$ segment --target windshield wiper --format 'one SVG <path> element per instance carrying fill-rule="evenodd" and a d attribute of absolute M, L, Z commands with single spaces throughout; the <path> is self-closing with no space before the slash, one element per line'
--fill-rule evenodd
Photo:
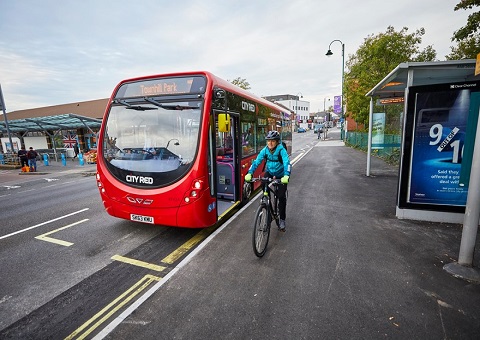
<path fill-rule="evenodd" d="M 183 110 L 194 109 L 198 109 L 198 107 L 193 106 L 173 105 L 165 105 L 155 100 L 150 98 L 144 97 L 143 99 L 148 102 L 153 104 L 159 107 L 163 108 L 167 110 Z"/>
<path fill-rule="evenodd" d="M 127 107 L 127 109 L 131 109 L 139 111 L 153 110 L 157 110 L 157 108 L 138 105 L 131 105 L 125 101 L 121 100 L 115 100 L 114 103 L 121 104 Z"/>
<path fill-rule="evenodd" d="M 145 97 L 143 98 L 146 102 L 147 101 L 159 107 L 165 107 L 160 103 L 158 102 L 153 99 Z"/>

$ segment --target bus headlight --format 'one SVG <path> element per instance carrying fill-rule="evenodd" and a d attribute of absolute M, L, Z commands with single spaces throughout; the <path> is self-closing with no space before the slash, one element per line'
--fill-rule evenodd
<path fill-rule="evenodd" d="M 186 192 L 185 191 L 184 202 L 188 204 L 199 198 L 203 189 L 204 184 L 204 180 L 202 178 L 198 178 L 194 180 L 193 180 L 191 184 L 191 188 Z"/>
<path fill-rule="evenodd" d="M 193 188 L 198 190 L 202 188 L 202 185 L 203 181 L 199 180 L 195 180 L 193 183 Z"/>

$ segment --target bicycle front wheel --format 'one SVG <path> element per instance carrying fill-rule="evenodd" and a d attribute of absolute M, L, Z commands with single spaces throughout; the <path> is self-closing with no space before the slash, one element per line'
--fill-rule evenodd
<path fill-rule="evenodd" d="M 268 208 L 265 204 L 261 204 L 257 209 L 255 217 L 254 228 L 252 237 L 253 244 L 253 248 L 254 252 L 257 257 L 261 257 L 265 254 L 269 238 L 270 230 L 268 214 Z"/>

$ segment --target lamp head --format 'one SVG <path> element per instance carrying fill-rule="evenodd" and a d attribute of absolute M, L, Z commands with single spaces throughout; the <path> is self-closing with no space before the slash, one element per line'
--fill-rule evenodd
<path fill-rule="evenodd" d="M 333 52 L 329 49 L 326 54 L 326 56 L 330 56 L 333 55 Z"/>

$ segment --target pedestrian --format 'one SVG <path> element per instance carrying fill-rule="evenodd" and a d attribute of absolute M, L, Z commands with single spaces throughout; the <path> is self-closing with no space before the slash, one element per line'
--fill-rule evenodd
<path fill-rule="evenodd" d="M 321 137 L 322 132 L 323 134 L 323 125 L 319 124 L 318 123 L 317 132 L 317 139 L 320 139 Z"/>
<path fill-rule="evenodd" d="M 77 159 L 77 157 L 79 153 L 79 149 L 77 144 L 74 144 L 73 150 L 74 148 L 74 154 L 75 154 L 73 158 L 72 157 L 72 162 L 76 157 Z"/>
<path fill-rule="evenodd" d="M 257 157 L 253 162 L 245 178 L 247 182 L 251 181 L 253 173 L 264 159 L 266 163 L 264 177 L 276 179 L 281 179 L 281 184 L 278 185 L 277 195 L 279 199 L 279 207 L 280 223 L 279 228 L 282 232 L 286 230 L 286 192 L 291 170 L 291 166 L 289 156 L 284 146 L 280 141 L 280 135 L 278 131 L 269 131 L 266 137 L 267 144 L 259 153 Z"/>
<path fill-rule="evenodd" d="M 18 157 L 20 158 L 21 166 L 22 169 L 26 166 L 28 165 L 28 161 L 27 152 L 25 146 L 22 146 L 21 150 L 18 151 Z"/>
<path fill-rule="evenodd" d="M 28 153 L 27 151 L 28 164 L 30 168 L 30 172 L 35 172 L 37 171 L 36 160 L 38 153 L 32 148 L 34 147 L 30 147 Z"/>

